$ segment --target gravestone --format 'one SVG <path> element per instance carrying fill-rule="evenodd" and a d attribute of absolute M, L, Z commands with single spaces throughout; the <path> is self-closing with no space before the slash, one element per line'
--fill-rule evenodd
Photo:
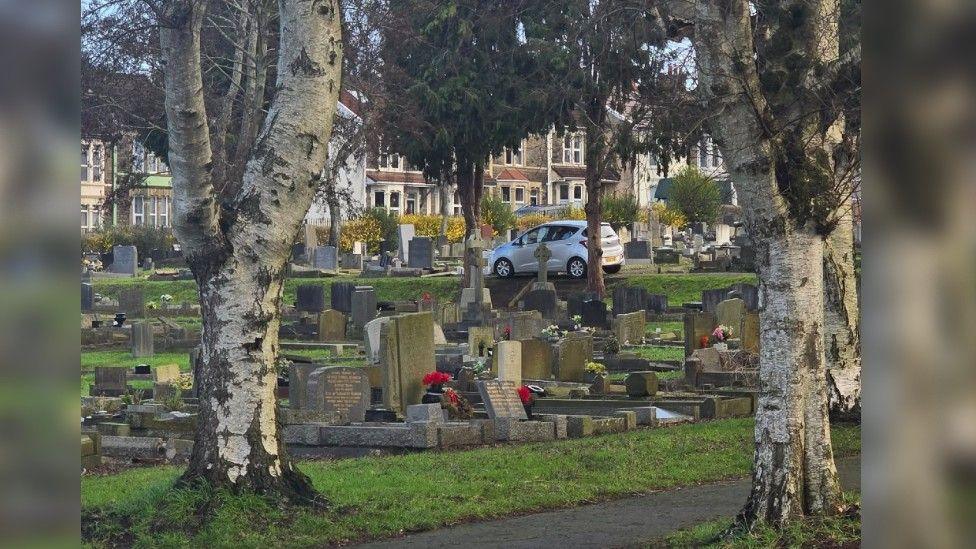
<path fill-rule="evenodd" d="M 178 364 L 173 363 L 156 366 L 153 370 L 153 380 L 155 383 L 166 384 L 176 383 L 180 377 L 180 370 Z"/>
<path fill-rule="evenodd" d="M 372 320 L 366 323 L 363 330 L 364 334 L 364 343 L 368 364 L 375 364 L 380 362 L 380 341 L 381 327 L 392 320 L 392 317 L 380 317 Z"/>
<path fill-rule="evenodd" d="M 152 325 L 148 320 L 143 322 L 133 323 L 131 330 L 131 350 L 132 356 L 137 358 L 154 356 L 154 337 Z"/>
<path fill-rule="evenodd" d="M 684 318 L 685 356 L 690 356 L 695 349 L 702 348 L 700 341 L 702 336 L 710 336 L 716 325 L 716 318 L 714 313 L 710 312 L 696 312 L 685 313 Z"/>
<path fill-rule="evenodd" d="M 354 241 L 352 248 L 352 254 L 354 254 L 362 256 L 366 255 L 367 248 L 365 243 L 361 241 Z"/>
<path fill-rule="evenodd" d="M 725 300 L 719 303 L 716 308 L 716 317 L 717 325 L 724 325 L 732 330 L 732 337 L 741 338 L 744 319 L 746 312 L 745 302 L 742 299 L 736 298 Z"/>
<path fill-rule="evenodd" d="M 110 269 L 112 273 L 128 274 L 134 276 L 138 273 L 138 255 L 136 246 L 128 245 L 118 245 L 113 247 L 113 262 Z"/>
<path fill-rule="evenodd" d="M 650 396 L 654 396 L 658 390 L 659 382 L 656 373 L 652 371 L 645 371 L 641 372 L 633 372 L 628 375 L 625 380 L 625 385 L 628 396 L 632 398 L 637 398 Z"/>
<path fill-rule="evenodd" d="M 470 270 L 470 277 L 471 287 L 463 289 L 461 297 L 462 309 L 462 314 L 465 321 L 475 324 L 483 324 L 491 308 L 490 293 L 484 285 L 484 263 L 483 250 L 486 245 L 484 241 L 473 236 L 467 240 L 467 251 L 465 259 L 465 268 Z M 473 300 L 464 305 L 467 297 Z M 467 290 L 468 296 L 465 295 Z"/>
<path fill-rule="evenodd" d="M 433 340 L 435 345 L 447 345 L 447 341 L 442 327 L 436 322 L 434 322 L 433 327 Z"/>
<path fill-rule="evenodd" d="M 613 330 L 620 344 L 628 343 L 631 344 L 638 344 L 642 342 L 645 334 L 646 326 L 645 312 L 642 310 L 618 315 L 613 321 Z"/>
<path fill-rule="evenodd" d="M 760 349 L 760 316 L 758 312 L 746 312 L 743 319 L 741 332 L 738 336 L 740 339 L 740 349 L 754 353 L 759 353 Z"/>
<path fill-rule="evenodd" d="M 335 414 L 339 423 L 364 422 L 366 409 L 370 404 L 371 389 L 367 374 L 359 368 L 351 367 L 324 367 L 315 370 L 309 374 L 306 397 L 306 404 L 308 409 Z"/>
<path fill-rule="evenodd" d="M 473 326 L 468 329 L 468 351 L 469 355 L 476 358 L 488 356 L 489 351 L 494 347 L 494 329 L 487 327 L 481 327 Z"/>
<path fill-rule="evenodd" d="M 415 235 L 415 227 L 411 224 L 402 224 L 398 226 L 398 258 L 409 265 L 409 244 Z"/>
<path fill-rule="evenodd" d="M 325 310 L 325 298 L 323 286 L 316 284 L 299 285 L 296 289 L 296 309 L 300 311 L 315 312 L 320 312 Z"/>
<path fill-rule="evenodd" d="M 581 292 L 570 295 L 567 300 L 567 313 L 569 317 L 580 315 L 582 315 L 583 303 L 593 299 L 597 299 L 595 295 L 589 292 Z"/>
<path fill-rule="evenodd" d="M 408 266 L 412 268 L 429 269 L 433 268 L 433 244 L 431 239 L 427 237 L 414 237 L 409 241 Z"/>
<path fill-rule="evenodd" d="M 680 259 L 680 253 L 678 250 L 666 247 L 662 247 L 654 250 L 654 263 L 661 264 L 678 264 Z"/>
<path fill-rule="evenodd" d="M 613 292 L 613 304 L 612 311 L 614 316 L 647 309 L 648 294 L 647 290 L 641 287 L 632 286 L 618 285 Z"/>
<path fill-rule="evenodd" d="M 759 294 L 758 287 L 752 284 L 746 283 L 738 283 L 731 286 L 731 289 L 740 293 L 739 297 L 743 300 L 748 311 L 757 311 L 759 306 Z"/>
<path fill-rule="evenodd" d="M 359 286 L 354 292 L 351 299 L 352 319 L 353 325 L 357 328 L 361 328 L 376 317 L 377 309 L 376 291 L 371 287 L 363 287 Z"/>
<path fill-rule="evenodd" d="M 557 295 L 555 289 L 533 289 L 525 295 L 523 303 L 523 310 L 540 312 L 544 318 L 551 319 L 555 318 L 557 307 Z"/>
<path fill-rule="evenodd" d="M 659 314 L 666 312 L 668 305 L 668 297 L 664 294 L 648 294 L 646 304 L 646 311 L 650 311 Z"/>
<path fill-rule="evenodd" d="M 520 386 L 522 379 L 522 366 L 521 343 L 517 341 L 504 340 L 497 343 L 494 352 L 494 356 L 497 366 L 498 379 L 501 381 L 510 381 Z"/>
<path fill-rule="evenodd" d="M 571 333 L 556 344 L 557 364 L 557 380 L 563 381 L 582 382 L 586 362 L 592 361 L 593 347 L 592 337 L 587 334 Z"/>
<path fill-rule="evenodd" d="M 358 289 L 373 288 L 370 286 L 357 286 L 357 284 L 352 282 L 334 282 L 330 288 L 331 295 L 330 296 L 331 308 L 342 312 L 348 314 L 352 313 L 352 294 Z"/>
<path fill-rule="evenodd" d="M 88 282 L 83 282 L 81 285 L 81 311 L 91 311 L 94 307 L 94 296 L 93 285 Z"/>
<path fill-rule="evenodd" d="M 307 262 L 306 252 L 306 248 L 304 243 L 297 243 L 292 245 L 291 250 L 291 261 L 298 263 L 302 263 Z"/>
<path fill-rule="evenodd" d="M 89 391 L 92 396 L 120 396 L 126 392 L 127 388 L 127 372 L 125 368 L 96 366 L 94 370 L 95 377 L 94 384 Z"/>
<path fill-rule="evenodd" d="M 438 323 L 442 325 L 450 325 L 457 324 L 460 320 L 460 308 L 458 303 L 450 302 L 440 303 L 436 305 L 436 314 Z"/>
<path fill-rule="evenodd" d="M 542 312 L 532 310 L 525 311 L 502 312 L 495 321 L 495 333 L 497 338 L 505 338 L 505 333 L 506 329 L 510 331 L 508 339 L 515 340 L 525 340 L 538 337 L 543 329 L 550 323 L 543 318 Z"/>
<path fill-rule="evenodd" d="M 581 313 L 583 326 L 600 328 L 604 329 L 608 328 L 606 303 L 601 300 L 592 299 L 583 303 Z"/>
<path fill-rule="evenodd" d="M 624 255 L 626 259 L 646 260 L 650 260 L 652 256 L 651 243 L 647 241 L 634 240 L 624 244 Z"/>
<path fill-rule="evenodd" d="M 721 301 L 725 300 L 727 295 L 730 290 L 729 288 L 722 288 L 718 289 L 702 290 L 702 299 L 703 311 L 708 312 L 715 312 L 717 306 Z"/>
<path fill-rule="evenodd" d="M 318 341 L 322 342 L 335 341 L 340 341 L 345 340 L 347 316 L 338 310 L 330 309 L 319 313 L 318 320 Z"/>
<path fill-rule="evenodd" d="M 553 284 L 548 282 L 548 262 L 551 258 L 552 254 L 548 247 L 545 243 L 541 243 L 537 247 L 533 255 L 537 261 L 538 278 L 531 288 L 534 290 L 551 290 L 555 297 L 555 288 Z M 545 315 L 548 319 L 551 316 Z"/>
<path fill-rule="evenodd" d="M 309 375 L 314 371 L 322 367 L 320 364 L 306 363 L 289 363 L 288 367 L 289 387 L 289 407 L 297 410 L 306 409 L 307 405 L 306 400 Z"/>
<path fill-rule="evenodd" d="M 430 312 L 402 314 L 392 318 L 390 322 L 381 325 L 380 338 L 380 360 L 383 367 L 383 394 L 385 407 L 402 415 L 410 404 L 419 404 L 425 391 L 422 382 L 423 376 L 435 369 L 433 334 L 433 316 Z"/>
<path fill-rule="evenodd" d="M 521 350 L 522 376 L 525 379 L 540 380 L 549 380 L 552 376 L 553 351 L 549 342 L 537 339 L 527 339 L 521 341 Z"/>
<path fill-rule="evenodd" d="M 521 419 L 528 419 L 525 411 L 517 392 L 517 386 L 514 382 L 498 380 L 479 380 L 475 382 L 487 412 L 489 419 L 506 418 Z"/>
<path fill-rule="evenodd" d="M 340 265 L 343 269 L 347 269 L 359 271 L 363 271 L 363 266 L 364 260 L 362 254 L 350 253 L 343 253 L 340 259 Z"/>
<path fill-rule="evenodd" d="M 119 310 L 125 313 L 128 318 L 141 318 L 145 317 L 145 299 L 143 290 L 138 288 L 120 290 L 119 297 Z"/>

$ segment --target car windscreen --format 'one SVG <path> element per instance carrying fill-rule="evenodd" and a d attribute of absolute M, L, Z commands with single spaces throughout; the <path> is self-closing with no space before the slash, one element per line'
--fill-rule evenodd
<path fill-rule="evenodd" d="M 607 225 L 601 225 L 601 239 L 606 239 L 616 237 L 616 233 L 613 230 L 611 226 Z M 587 236 L 587 229 L 584 229 L 580 236 Z"/>

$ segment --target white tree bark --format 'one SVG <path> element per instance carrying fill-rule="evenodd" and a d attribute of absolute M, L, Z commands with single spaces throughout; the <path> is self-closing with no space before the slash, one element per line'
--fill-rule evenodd
<path fill-rule="evenodd" d="M 825 346 L 827 365 L 830 411 L 836 417 L 854 419 L 860 418 L 861 398 L 860 318 L 857 283 L 854 268 L 854 249 L 853 220 L 849 199 L 840 212 L 838 225 L 825 241 L 824 255 L 825 311 Z"/>
<path fill-rule="evenodd" d="M 294 469 L 285 456 L 276 421 L 276 367 L 282 288 L 290 247 L 311 204 L 326 156 L 341 75 L 340 11 L 336 0 L 281 0 L 279 8 L 280 35 L 277 90 L 233 201 L 225 211 L 218 210 L 210 180 L 210 153 L 200 71 L 200 29 L 205 1 L 170 2 L 167 6 L 170 16 L 161 21 L 161 41 L 166 61 L 166 96 L 176 213 L 175 230 L 199 285 L 203 318 L 202 351 L 198 375 L 201 406 L 196 440 L 185 480 L 203 479 L 211 484 L 305 499 L 313 495 L 308 479 Z"/>

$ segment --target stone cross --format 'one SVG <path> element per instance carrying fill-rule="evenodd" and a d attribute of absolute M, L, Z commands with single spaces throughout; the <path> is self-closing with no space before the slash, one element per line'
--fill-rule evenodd
<path fill-rule="evenodd" d="M 472 270 L 471 283 L 473 288 L 475 288 L 475 302 L 480 307 L 483 302 L 483 293 L 484 283 L 483 268 L 484 264 L 483 251 L 485 242 L 476 235 L 467 240 L 468 252 L 468 265 Z"/>
<path fill-rule="evenodd" d="M 552 255 L 548 247 L 544 243 L 540 243 L 534 253 L 534 257 L 538 260 L 538 283 L 544 286 L 547 282 L 547 264 Z"/>

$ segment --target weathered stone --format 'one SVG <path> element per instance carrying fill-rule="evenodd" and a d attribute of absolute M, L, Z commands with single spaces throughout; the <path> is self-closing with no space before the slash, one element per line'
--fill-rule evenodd
<path fill-rule="evenodd" d="M 363 287 L 361 286 L 356 288 L 351 297 L 351 310 L 352 322 L 355 327 L 361 328 L 376 317 L 377 309 L 376 291 L 371 287 Z"/>
<path fill-rule="evenodd" d="M 593 418 L 590 416 L 567 416 L 567 434 L 568 438 L 580 438 L 592 435 L 594 427 L 593 424 Z"/>
<path fill-rule="evenodd" d="M 306 404 L 309 409 L 338 414 L 343 422 L 364 422 L 365 410 L 370 404 L 370 384 L 367 376 L 359 368 L 347 367 L 326 367 L 317 369 L 309 374 L 306 397 Z"/>
<path fill-rule="evenodd" d="M 601 300 L 592 299 L 582 303 L 582 326 L 602 328 L 605 329 L 609 327 L 607 319 L 607 312 L 606 303 Z"/>
<path fill-rule="evenodd" d="M 645 312 L 642 309 L 637 311 L 618 315 L 613 319 L 613 330 L 618 340 L 622 344 L 639 344 L 643 341 L 646 328 Z"/>
<path fill-rule="evenodd" d="M 594 395 L 603 395 L 607 394 L 609 387 L 609 382 L 606 376 L 598 375 L 593 378 L 593 382 L 591 384 L 589 388 L 589 394 Z"/>
<path fill-rule="evenodd" d="M 156 366 L 153 370 L 153 379 L 155 383 L 175 383 L 179 381 L 180 375 L 180 370 L 178 364 L 173 363 Z"/>
<path fill-rule="evenodd" d="M 635 398 L 655 395 L 658 389 L 659 382 L 656 373 L 652 371 L 644 372 L 633 372 L 629 374 L 625 380 L 625 384 L 628 396 Z"/>
<path fill-rule="evenodd" d="M 530 291 L 525 295 L 523 303 L 523 310 L 530 310 L 539 311 L 545 319 L 551 319 L 555 317 L 557 302 L 556 290 L 536 289 Z"/>
<path fill-rule="evenodd" d="M 128 245 L 118 245 L 113 247 L 113 262 L 110 268 L 111 273 L 128 274 L 134 276 L 138 274 L 138 255 L 136 246 Z"/>
<path fill-rule="evenodd" d="M 475 288 L 463 288 L 462 291 L 459 302 L 459 307 L 460 311 L 464 311 L 468 308 L 470 304 L 475 302 L 476 291 Z M 489 288 L 482 288 L 482 298 L 485 305 L 491 309 L 492 304 L 491 295 Z"/>
<path fill-rule="evenodd" d="M 693 350 L 701 348 L 701 339 L 703 335 L 709 338 L 716 324 L 714 312 L 689 312 L 684 315 L 685 356 L 690 356 Z"/>
<path fill-rule="evenodd" d="M 468 330 L 468 354 L 474 357 L 483 357 L 488 356 L 489 351 L 494 347 L 494 332 L 493 328 L 472 326 Z"/>
<path fill-rule="evenodd" d="M 490 419 L 504 418 L 527 419 L 527 415 L 517 392 L 517 385 L 512 381 L 479 380 L 476 384 L 488 415 Z"/>
<path fill-rule="evenodd" d="M 415 227 L 411 224 L 401 224 L 398 228 L 398 256 L 404 263 L 409 265 L 409 244 L 415 235 Z"/>
<path fill-rule="evenodd" d="M 130 436 L 131 429 L 129 423 L 103 422 L 97 424 L 96 428 L 99 434 L 110 436 Z"/>
<path fill-rule="evenodd" d="M 538 442 L 555 440 L 555 428 L 554 424 L 549 422 L 529 421 L 519 421 L 514 418 L 500 418 L 495 421 L 495 435 L 497 440 L 513 442 Z"/>
<path fill-rule="evenodd" d="M 717 289 L 702 290 L 702 303 L 704 312 L 715 312 L 718 305 L 721 301 L 725 300 L 727 295 L 730 290 L 729 288 L 721 288 Z"/>
<path fill-rule="evenodd" d="M 154 356 L 154 336 L 152 323 L 147 320 L 142 322 L 133 322 L 131 329 L 131 352 L 132 356 L 138 358 Z"/>
<path fill-rule="evenodd" d="M 651 243 L 647 241 L 634 240 L 624 244 L 624 255 L 626 259 L 650 260 L 652 255 Z"/>
<path fill-rule="evenodd" d="M 429 404 L 416 404 L 407 406 L 405 416 L 406 422 L 410 423 L 417 422 L 424 422 L 445 423 L 444 411 L 440 403 L 431 403 Z"/>
<path fill-rule="evenodd" d="M 582 382 L 585 364 L 591 360 L 593 352 L 593 340 L 589 335 L 573 333 L 556 343 L 557 367 L 557 380 L 578 382 Z"/>
<path fill-rule="evenodd" d="M 553 351 L 551 345 L 546 341 L 535 339 L 521 340 L 521 351 L 522 375 L 523 379 L 545 380 L 551 379 L 553 371 Z"/>
<path fill-rule="evenodd" d="M 521 342 L 517 341 L 504 340 L 497 343 L 495 347 L 494 355 L 497 365 L 498 379 L 501 381 L 510 381 L 520 386 L 522 380 L 522 359 Z"/>
<path fill-rule="evenodd" d="M 119 396 L 126 392 L 127 388 L 127 372 L 125 368 L 115 367 L 106 367 L 96 366 L 94 370 L 95 376 L 95 380 L 90 392 L 92 396 Z"/>
<path fill-rule="evenodd" d="M 81 311 L 91 311 L 94 307 L 94 294 L 93 285 L 89 282 L 83 282 L 81 285 Z"/>
<path fill-rule="evenodd" d="M 745 303 L 742 299 L 736 298 L 727 299 L 719 303 L 716 307 L 716 319 L 718 325 L 723 325 L 731 329 L 734 337 L 740 337 L 742 333 L 742 327 L 746 311 Z"/>
<path fill-rule="evenodd" d="M 760 333 L 759 312 L 747 312 L 744 316 L 742 326 L 742 330 L 739 335 L 742 350 L 754 353 L 759 353 L 760 349 Z"/>
<path fill-rule="evenodd" d="M 431 269 L 433 265 L 433 244 L 431 239 L 427 237 L 414 237 L 409 241 L 408 266 L 412 268 Z"/>
<path fill-rule="evenodd" d="M 122 289 L 119 294 L 119 310 L 127 315 L 128 318 L 141 318 L 145 317 L 145 298 L 142 288 Z"/>
<path fill-rule="evenodd" d="M 364 345 L 367 358 L 370 364 L 376 364 L 380 362 L 380 337 L 381 327 L 385 324 L 391 321 L 391 317 L 380 317 L 367 322 L 364 327 Z"/>
<path fill-rule="evenodd" d="M 300 311 L 315 312 L 320 312 L 325 310 L 325 302 L 324 289 L 321 285 L 315 284 L 303 284 L 296 287 L 296 309 Z"/>
<path fill-rule="evenodd" d="M 636 428 L 638 424 L 637 421 L 637 415 L 635 411 L 631 410 L 620 410 L 612 413 L 612 417 L 622 418 L 624 421 L 624 430 L 632 430 Z"/>
<path fill-rule="evenodd" d="M 424 375 L 435 369 L 433 334 L 433 317 L 430 312 L 399 315 L 393 318 L 392 322 L 385 324 L 381 327 L 380 344 L 380 356 L 384 369 L 384 383 L 383 390 L 385 407 L 403 414 L 407 405 L 419 404 L 424 392 L 422 381 Z"/>
<path fill-rule="evenodd" d="M 301 410 L 307 408 L 306 398 L 309 375 L 317 369 L 322 367 L 321 365 L 306 363 L 290 363 L 288 367 L 289 381 L 289 407 L 296 410 Z"/>
<path fill-rule="evenodd" d="M 325 270 L 336 270 L 338 267 L 338 249 L 332 246 L 320 246 L 312 249 L 312 267 L 316 269 Z"/>
<path fill-rule="evenodd" d="M 721 358 L 718 350 L 713 347 L 706 347 L 708 348 L 696 349 L 691 356 L 700 360 L 702 366 L 702 370 L 707 371 L 716 371 L 721 370 Z"/>
<path fill-rule="evenodd" d="M 341 341 L 345 339 L 346 329 L 346 315 L 339 311 L 333 309 L 329 309 L 319 313 L 318 319 L 318 341 L 322 342 L 337 341 Z"/>
<path fill-rule="evenodd" d="M 657 420 L 656 407 L 652 406 L 648 406 L 646 407 L 639 407 L 634 409 L 637 425 L 646 426 L 657 426 Z"/>

